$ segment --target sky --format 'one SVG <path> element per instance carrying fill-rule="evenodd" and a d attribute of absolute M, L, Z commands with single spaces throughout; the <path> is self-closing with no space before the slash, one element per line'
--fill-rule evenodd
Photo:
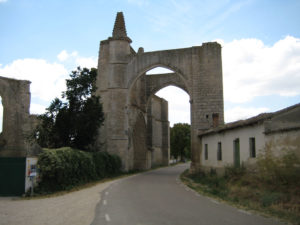
<path fill-rule="evenodd" d="M 55 97 L 60 97 L 62 92 L 65 88 L 65 80 L 77 66 L 86 67 L 96 67 L 100 41 L 106 39 L 111 36 L 115 18 L 117 12 L 123 11 L 125 18 L 127 34 L 133 41 L 131 45 L 137 51 L 139 47 L 143 47 L 145 51 L 151 51 L 199 46 L 205 42 L 218 41 L 222 46 L 225 123 L 254 116 L 260 113 L 276 111 L 300 102 L 300 0 L 294 0 L 136 0 L 50 0 L 0 0 L 0 76 L 31 81 L 31 106 L 30 110 L 32 114 L 43 113 L 45 109 Z M 189 97 L 184 91 L 175 87 L 168 87 L 156 93 L 169 101 L 169 119 L 172 125 L 179 122 L 190 122 Z M 164 72 L 158 68 L 156 72 Z"/>

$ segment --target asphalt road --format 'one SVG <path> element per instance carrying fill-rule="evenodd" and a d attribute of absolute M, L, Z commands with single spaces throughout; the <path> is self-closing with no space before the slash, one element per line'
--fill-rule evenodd
<path fill-rule="evenodd" d="M 188 168 L 189 164 L 183 164 L 172 167 L 163 168 L 143 173 L 117 181 L 102 192 L 102 198 L 96 208 L 96 215 L 91 225 L 101 224 L 118 225 L 270 225 L 283 224 L 278 221 L 250 213 L 216 201 L 207 197 L 199 195 L 182 184 L 179 179 L 179 174 Z"/>

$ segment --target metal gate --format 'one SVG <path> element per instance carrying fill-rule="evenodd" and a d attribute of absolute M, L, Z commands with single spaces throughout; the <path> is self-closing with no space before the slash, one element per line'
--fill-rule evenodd
<path fill-rule="evenodd" d="M 0 158 L 0 196 L 18 196 L 24 194 L 25 190 L 25 180 L 26 158 Z"/>

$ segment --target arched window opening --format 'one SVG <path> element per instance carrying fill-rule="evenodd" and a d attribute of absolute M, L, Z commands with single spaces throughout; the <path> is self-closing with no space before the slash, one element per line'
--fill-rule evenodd
<path fill-rule="evenodd" d="M 2 97 L 0 95 L 0 133 L 2 133 L 3 129 L 3 107 L 4 109 L 2 101 Z"/>
<path fill-rule="evenodd" d="M 179 88 L 174 86 L 169 86 L 162 89 L 156 93 L 156 95 L 167 100 L 168 101 L 169 113 L 169 117 L 170 125 L 172 128 L 174 124 L 179 123 L 186 123 L 190 124 L 190 109 L 189 96 L 186 92 Z"/>
<path fill-rule="evenodd" d="M 174 71 L 161 67 L 156 67 L 146 72 L 146 75 L 152 75 L 159 74 L 174 73 Z"/>
<path fill-rule="evenodd" d="M 164 152 L 164 146 L 168 146 L 169 150 L 170 159 L 169 163 L 174 163 L 180 161 L 185 161 L 191 158 L 190 137 L 190 110 L 189 95 L 183 90 L 177 87 L 173 86 L 167 86 L 156 93 L 155 95 L 168 101 L 168 119 L 169 123 L 164 126 L 164 119 L 160 120 L 155 123 L 152 122 L 151 130 L 153 139 L 151 141 L 152 147 L 157 150 L 152 152 L 152 158 L 156 160 L 161 145 L 162 152 Z M 162 132 L 161 136 L 165 138 L 161 139 L 162 143 L 160 146 L 160 140 L 157 135 Z M 165 133 L 169 133 L 167 140 Z M 152 121 L 154 117 L 156 115 L 152 116 Z"/>

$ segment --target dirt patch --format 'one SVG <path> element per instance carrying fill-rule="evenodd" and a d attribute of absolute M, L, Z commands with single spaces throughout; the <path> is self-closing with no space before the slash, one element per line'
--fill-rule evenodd
<path fill-rule="evenodd" d="M 95 209 L 97 204 L 101 199 L 102 191 L 116 181 L 111 181 L 109 182 L 101 183 L 89 188 L 73 192 L 60 196 L 48 198 L 27 200 L 12 198 L 0 198 L 0 225 L 34 225 L 36 224 L 41 225 L 80 225 L 91 224 L 95 216 Z"/>

